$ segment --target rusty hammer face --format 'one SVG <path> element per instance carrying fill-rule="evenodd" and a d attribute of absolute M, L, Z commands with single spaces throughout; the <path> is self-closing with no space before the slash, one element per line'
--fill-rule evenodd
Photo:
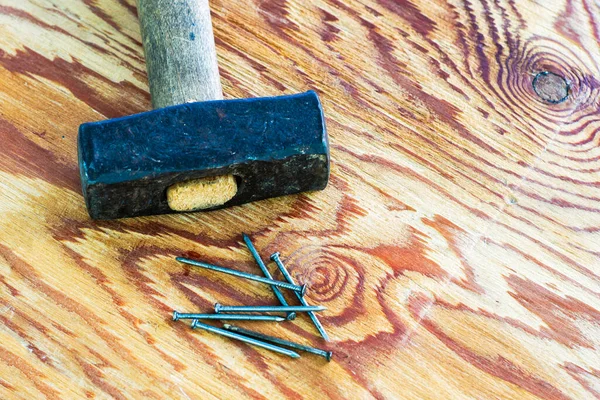
<path fill-rule="evenodd" d="M 208 203 L 200 208 L 210 210 L 278 196 L 325 188 L 329 178 L 329 146 L 321 104 L 315 92 L 269 98 L 222 100 L 207 0 L 139 0 L 138 4 L 148 68 L 150 88 L 156 110 L 140 114 L 106 121 L 81 124 L 78 140 L 79 161 L 83 192 L 90 216 L 95 219 L 110 219 L 196 210 L 174 208 L 170 196 L 173 188 L 182 183 L 199 184 L 200 189 L 193 192 L 195 196 L 203 196 L 202 188 L 209 186 L 213 177 L 229 177 L 228 182 L 233 182 L 233 191 L 219 204 Z M 189 39 L 189 43 L 169 42 L 172 37 Z M 175 77 L 168 74 L 177 70 Z M 216 100 L 187 102 L 191 100 Z M 226 191 L 217 186 L 217 191 Z"/>

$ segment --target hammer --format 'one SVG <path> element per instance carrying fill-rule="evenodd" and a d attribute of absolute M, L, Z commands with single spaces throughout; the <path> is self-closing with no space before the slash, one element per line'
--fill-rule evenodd
<path fill-rule="evenodd" d="M 106 121 L 86 123 L 79 126 L 78 153 L 83 193 L 90 216 L 94 219 L 110 219 L 179 212 L 217 209 L 263 199 L 325 188 L 329 179 L 329 144 L 320 100 L 315 92 L 266 98 L 223 100 L 208 0 L 138 0 L 138 9 L 153 107 L 153 111 Z"/>

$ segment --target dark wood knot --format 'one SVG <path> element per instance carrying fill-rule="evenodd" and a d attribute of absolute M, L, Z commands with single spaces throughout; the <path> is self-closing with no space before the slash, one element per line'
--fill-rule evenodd
<path fill-rule="evenodd" d="M 569 85 L 565 78 L 552 72 L 544 71 L 537 74 L 533 80 L 532 85 L 535 92 L 542 100 L 552 104 L 557 104 L 566 100 L 569 95 Z"/>

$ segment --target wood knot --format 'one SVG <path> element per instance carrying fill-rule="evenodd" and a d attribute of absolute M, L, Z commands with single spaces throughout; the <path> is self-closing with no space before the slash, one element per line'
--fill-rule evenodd
<path fill-rule="evenodd" d="M 542 100 L 552 104 L 557 104 L 567 100 L 569 93 L 569 85 L 565 78 L 552 72 L 544 71 L 537 74 L 533 80 L 532 85 L 535 92 Z"/>

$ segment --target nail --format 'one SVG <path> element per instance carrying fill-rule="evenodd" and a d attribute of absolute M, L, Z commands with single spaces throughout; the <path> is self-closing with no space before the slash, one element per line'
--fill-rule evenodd
<path fill-rule="evenodd" d="M 239 333 L 246 336 L 259 339 L 263 341 L 269 342 L 299 350 L 308 352 L 319 355 L 327 359 L 327 361 L 330 361 L 333 353 L 332 352 L 303 345 L 275 337 L 267 335 L 257 332 L 234 326 L 228 324 L 224 324 L 224 328 L 229 331 Z"/>
<path fill-rule="evenodd" d="M 322 311 L 327 309 L 322 306 L 228 306 L 217 303 L 215 305 L 215 313 L 228 312 L 258 312 L 262 313 L 267 312 L 299 312 L 318 311 Z"/>
<path fill-rule="evenodd" d="M 296 352 L 267 343 L 242 335 L 199 322 L 198 320 L 193 320 L 191 326 L 193 330 L 199 328 L 217 334 L 234 339 L 247 343 L 260 347 L 282 354 L 286 355 L 293 358 L 299 358 L 300 356 Z"/>
<path fill-rule="evenodd" d="M 180 313 L 174 310 L 173 315 L 173 320 L 177 321 L 181 319 L 197 319 L 220 320 L 233 320 L 256 321 L 268 321 L 281 322 L 287 320 L 284 318 L 279 316 L 263 315 L 255 315 L 233 314 L 210 314 L 188 313 Z"/>
<path fill-rule="evenodd" d="M 176 260 L 183 263 L 201 267 L 205 269 L 211 270 L 259 282 L 273 286 L 276 286 L 299 292 L 303 295 L 306 291 L 306 285 L 299 286 L 290 284 L 286 282 L 282 282 L 243 272 L 228 268 L 218 266 L 194 260 L 182 257 L 177 257 Z"/>
<path fill-rule="evenodd" d="M 249 236 L 243 233 L 243 239 L 256 262 L 262 271 L 266 278 L 273 279 L 273 278 L 260 256 L 257 251 L 250 239 Z M 288 304 L 277 286 L 271 286 L 272 290 L 282 306 L 288 306 Z M 296 318 L 296 312 L 290 312 L 286 314 L 288 320 L 292 320 Z"/>
<path fill-rule="evenodd" d="M 280 258 L 280 253 L 276 252 L 271 255 L 270 259 L 275 262 L 287 282 L 291 284 L 295 284 L 293 278 L 285 267 L 283 263 Z M 310 318 L 318 331 L 325 341 L 330 341 L 329 337 L 325 331 L 324 328 L 318 319 L 314 312 L 307 312 Z M 296 296 L 302 305 L 308 306 L 308 304 L 304 298 L 299 293 L 295 292 Z"/>

